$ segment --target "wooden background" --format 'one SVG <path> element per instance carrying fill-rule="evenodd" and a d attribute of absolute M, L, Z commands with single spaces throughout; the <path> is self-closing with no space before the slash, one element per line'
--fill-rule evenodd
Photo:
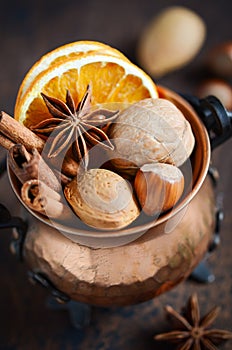
<path fill-rule="evenodd" d="M 91 324 L 82 331 L 72 328 L 67 310 L 54 310 L 48 306 L 48 291 L 39 286 L 34 286 L 29 283 L 27 277 L 27 267 L 8 251 L 11 237 L 10 230 L 0 231 L 0 350 L 116 350 L 141 350 L 166 349 L 165 345 L 153 342 L 154 334 L 167 328 L 168 325 L 164 317 L 163 306 L 168 302 L 179 310 L 193 291 L 197 291 L 199 298 L 202 312 L 206 312 L 216 304 L 220 305 L 222 309 L 220 315 L 215 324 L 219 328 L 232 329 L 232 261 L 231 257 L 232 241 L 232 192 L 231 185 L 232 163 L 232 139 L 214 151 L 212 156 L 213 164 L 220 170 L 219 192 L 224 194 L 224 209 L 225 217 L 221 232 L 222 242 L 218 250 L 207 260 L 216 278 L 212 284 L 201 284 L 188 280 L 170 292 L 148 302 L 133 306 L 120 308 L 92 308 Z M 0 10 L 0 109 L 12 114 L 18 87 L 26 72 L 40 56 L 54 48 L 68 42 L 85 39 L 102 41 L 119 49 L 137 64 L 135 50 L 141 32 L 152 17 L 164 7 L 174 3 L 170 0 L 157 1 L 145 0 L 94 0 L 71 0 L 67 1 L 55 0 L 25 1 L 2 0 Z M 198 12 L 207 24 L 207 39 L 197 58 L 186 67 L 164 77 L 157 82 L 178 92 L 195 93 L 197 85 L 203 76 L 202 68 L 205 55 L 210 47 L 223 41 L 232 40 L 232 2 L 227 0 L 191 0 L 177 2 Z M 6 203 L 14 214 L 17 210 L 16 201 L 5 175 L 0 179 L 0 202 Z M 228 350 L 232 348 L 232 343 L 228 342 L 219 348 Z M 5 151 L 0 149 L 2 159 Z"/>

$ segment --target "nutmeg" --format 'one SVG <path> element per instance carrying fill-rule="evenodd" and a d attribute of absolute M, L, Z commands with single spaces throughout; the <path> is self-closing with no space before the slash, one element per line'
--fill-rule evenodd
<path fill-rule="evenodd" d="M 190 124 L 186 119 L 182 112 L 171 102 L 166 99 L 160 98 L 153 99 L 149 98 L 133 104 L 119 113 L 117 120 L 111 127 L 109 133 L 110 138 L 114 140 L 114 150 L 110 152 L 111 161 L 118 171 L 135 174 L 138 168 L 148 163 L 158 163 L 156 162 L 169 163 L 178 166 L 182 165 L 190 155 L 194 147 L 195 139 Z"/>
<path fill-rule="evenodd" d="M 70 182 L 64 189 L 64 193 L 67 200 L 75 212 L 83 222 L 92 227 L 105 230 L 106 229 L 119 229 L 128 225 L 136 219 L 139 215 L 140 211 L 131 187 L 128 182 L 119 175 L 111 171 L 104 169 L 90 169 Z"/>
<path fill-rule="evenodd" d="M 136 193 L 142 208 L 145 213 L 150 216 L 156 215 L 162 212 L 166 211 L 170 209 L 177 203 L 181 196 L 183 192 L 184 188 L 184 177 L 180 169 L 175 166 L 168 164 L 157 163 L 155 164 L 147 164 L 140 168 L 137 173 L 135 179 L 134 185 Z"/>

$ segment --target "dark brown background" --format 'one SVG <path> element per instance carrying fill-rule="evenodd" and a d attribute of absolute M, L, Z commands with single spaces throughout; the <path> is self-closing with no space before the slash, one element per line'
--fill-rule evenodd
<path fill-rule="evenodd" d="M 220 315 L 215 324 L 219 328 L 232 329 L 232 261 L 231 257 L 232 241 L 232 217 L 231 213 L 232 203 L 231 177 L 232 171 L 232 139 L 213 152 L 213 162 L 220 172 L 219 192 L 224 192 L 224 205 L 225 217 L 222 228 L 222 242 L 218 250 L 209 258 L 208 263 L 214 272 L 216 279 L 213 284 L 199 284 L 189 280 L 183 283 L 170 292 L 148 302 L 134 306 L 119 308 L 93 308 L 90 326 L 81 331 L 72 328 L 67 311 L 49 309 L 46 305 L 48 294 L 46 290 L 38 286 L 32 286 L 27 279 L 27 267 L 19 262 L 9 251 L 10 230 L 0 231 L 0 350 L 59 350 L 98 350 L 165 349 L 165 345 L 154 343 L 153 334 L 168 327 L 163 312 L 163 305 L 170 303 L 179 310 L 193 290 L 198 292 L 202 312 L 206 312 L 216 304 L 220 305 L 222 309 Z M 137 0 L 85 0 L 81 1 L 75 0 L 66 1 L 56 0 L 24 1 L 2 0 L 0 10 L 0 109 L 12 114 L 18 87 L 26 72 L 38 58 L 46 52 L 67 42 L 86 39 L 102 41 L 119 49 L 136 63 L 135 49 L 141 32 L 150 19 L 163 7 L 175 4 L 187 6 L 200 14 L 207 24 L 207 39 L 197 58 L 186 67 L 168 75 L 157 82 L 179 92 L 194 93 L 199 80 L 204 76 L 202 69 L 204 58 L 209 48 L 220 42 L 232 39 L 232 28 L 231 24 L 232 2 L 227 0 L 194 0 L 174 2 L 170 0 L 163 1 Z M 0 202 L 8 203 L 13 213 L 15 209 L 15 199 L 9 187 L 2 186 L 8 181 L 4 176 L 0 181 Z M 220 347 L 228 350 L 232 348 L 232 343 L 228 342 Z M 0 148 L 2 158 L 5 152 Z"/>

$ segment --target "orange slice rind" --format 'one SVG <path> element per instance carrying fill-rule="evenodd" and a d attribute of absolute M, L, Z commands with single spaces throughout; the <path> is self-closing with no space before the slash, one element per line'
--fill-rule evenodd
<path fill-rule="evenodd" d="M 52 65 L 40 73 L 31 83 L 29 87 L 15 108 L 15 118 L 25 125 L 29 127 L 48 117 L 49 114 L 41 96 L 41 92 L 60 99 L 64 101 L 67 89 L 69 89 L 74 99 L 76 104 L 80 101 L 85 91 L 88 84 L 92 85 L 92 105 L 116 102 L 133 103 L 145 98 L 151 97 L 156 98 L 158 94 L 156 86 L 152 79 L 141 69 L 120 55 L 116 56 L 94 52 L 95 53 L 87 53 L 77 57 L 73 57 Z"/>
<path fill-rule="evenodd" d="M 106 44 L 100 42 L 94 41 L 76 41 L 61 46 L 43 55 L 31 68 L 25 76 L 20 86 L 17 97 L 16 102 L 16 107 L 24 95 L 29 88 L 31 84 L 38 75 L 42 72 L 46 70 L 53 65 L 71 58 L 79 57 L 84 54 L 89 53 L 97 52 L 123 58 L 126 60 L 128 60 L 126 56 L 118 50 Z"/>

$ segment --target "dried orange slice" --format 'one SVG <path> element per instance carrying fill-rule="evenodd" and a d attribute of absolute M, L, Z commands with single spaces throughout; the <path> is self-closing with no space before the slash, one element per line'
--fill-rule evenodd
<path fill-rule="evenodd" d="M 89 53 L 97 52 L 123 58 L 129 60 L 120 51 L 106 44 L 100 42 L 94 41 L 76 41 L 59 47 L 49 52 L 44 55 L 33 65 L 24 78 L 20 86 L 16 101 L 16 105 L 17 105 L 27 90 L 30 86 L 30 85 L 39 74 L 47 69 L 54 64 L 65 61 L 67 59 L 72 58 L 79 57 L 84 54 Z"/>
<path fill-rule="evenodd" d="M 41 92 L 65 101 L 66 91 L 69 90 L 73 97 L 76 104 L 80 101 L 84 94 L 89 83 L 92 87 L 92 105 L 115 102 L 132 103 L 150 97 L 159 97 L 156 86 L 152 79 L 142 70 L 131 62 L 120 57 L 95 53 L 89 53 L 80 57 L 69 59 L 53 65 L 45 71 L 40 73 L 32 83 L 15 109 L 15 118 L 25 125 L 29 127 L 50 116 L 41 95 Z"/>

